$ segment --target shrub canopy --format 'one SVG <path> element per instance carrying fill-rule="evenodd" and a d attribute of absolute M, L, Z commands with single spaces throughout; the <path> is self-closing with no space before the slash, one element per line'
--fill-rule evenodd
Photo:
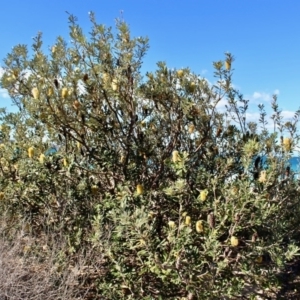
<path fill-rule="evenodd" d="M 260 117 L 257 123 L 247 122 L 248 101 L 232 85 L 233 56 L 226 52 L 224 61 L 214 62 L 216 82 L 211 84 L 188 69 L 170 70 L 164 62 L 157 63 L 157 70 L 143 77 L 140 71 L 144 57 L 149 47 L 147 38 L 132 38 L 127 24 L 117 20 L 115 31 L 97 23 L 91 13 L 92 30 L 86 36 L 73 16 L 69 17 L 71 44 L 59 36 L 50 51 L 44 51 L 40 32 L 35 39 L 30 52 L 26 45 L 16 45 L 5 60 L 5 72 L 1 81 L 2 87 L 7 89 L 18 111 L 9 114 L 2 110 L 2 136 L 0 174 L 0 211 L 6 221 L 5 237 L 12 240 L 21 229 L 37 240 L 36 246 L 29 251 L 30 255 L 46 258 L 48 254 L 42 251 L 42 237 L 50 234 L 67 242 L 55 255 L 58 266 L 50 276 L 55 276 L 76 262 L 77 252 L 85 253 L 92 249 L 94 257 L 86 262 L 90 269 L 101 270 L 100 275 L 84 283 L 104 299 L 199 299 L 216 299 L 221 294 L 228 297 L 239 295 L 246 285 L 256 282 L 262 287 L 273 287 L 277 285 L 276 275 L 298 252 L 300 219 L 298 185 L 292 178 L 287 162 L 299 139 L 297 132 L 299 110 L 288 123 L 284 123 L 275 96 L 272 102 L 274 130 L 268 130 L 267 115 L 263 106 L 259 105 Z M 93 271 L 86 271 L 89 278 Z"/>

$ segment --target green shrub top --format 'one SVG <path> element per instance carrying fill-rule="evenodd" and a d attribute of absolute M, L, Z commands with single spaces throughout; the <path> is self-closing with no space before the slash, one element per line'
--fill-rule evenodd
<path fill-rule="evenodd" d="M 109 299 L 215 299 L 221 294 L 230 297 L 238 294 L 247 282 L 256 282 L 265 287 L 275 285 L 275 274 L 298 253 L 299 211 L 298 185 L 292 179 L 286 163 L 298 142 L 297 126 L 299 110 L 290 122 L 284 123 L 275 96 L 272 103 L 274 132 L 268 131 L 266 114 L 263 106 L 259 105 L 260 117 L 257 123 L 247 122 L 248 103 L 232 84 L 233 56 L 226 52 L 224 61 L 214 62 L 216 83 L 211 84 L 188 69 L 170 70 L 164 62 L 157 63 L 157 70 L 143 77 L 140 71 L 144 57 L 149 47 L 147 38 L 133 38 L 125 22 L 117 21 L 116 32 L 97 23 L 91 13 L 92 28 L 89 35 L 85 35 L 73 16 L 69 17 L 71 44 L 59 36 L 50 51 L 43 52 L 42 35 L 38 33 L 30 51 L 23 45 L 16 45 L 4 61 L 6 69 L 1 82 L 18 108 L 18 112 L 8 114 L 2 109 L 2 135 L 0 173 L 0 211 L 10 225 L 7 235 L 11 239 L 25 221 L 28 232 L 37 238 L 48 232 L 65 237 L 68 242 L 62 262 L 82 249 L 95 248 L 103 274 L 95 280 L 98 292 Z M 267 158 L 268 168 L 264 168 L 258 156 Z M 225 109 L 218 108 L 226 101 Z M 51 148 L 52 143 L 60 148 Z"/>

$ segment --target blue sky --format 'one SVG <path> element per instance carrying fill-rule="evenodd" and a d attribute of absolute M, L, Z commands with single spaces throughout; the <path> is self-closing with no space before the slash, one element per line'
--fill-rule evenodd
<path fill-rule="evenodd" d="M 99 23 L 114 26 L 116 18 L 120 17 L 123 10 L 123 17 L 130 26 L 133 36 L 148 36 L 150 40 L 150 48 L 144 63 L 143 71 L 151 71 L 155 69 L 157 61 L 165 61 L 170 68 L 190 67 L 192 71 L 207 78 L 213 83 L 213 71 L 212 62 L 224 58 L 224 52 L 231 52 L 235 57 L 233 82 L 253 105 L 264 103 L 268 108 L 273 92 L 278 93 L 279 104 L 287 117 L 300 106 L 300 95 L 299 91 L 300 81 L 300 0 L 285 1 L 281 0 L 133 0 L 51 0 L 27 0 L 1 1 L 0 20 L 0 39 L 1 43 L 0 54 L 1 61 L 12 47 L 18 43 L 31 45 L 32 38 L 39 31 L 43 32 L 45 46 L 51 46 L 58 35 L 68 38 L 67 11 L 77 16 L 80 24 L 87 33 L 90 28 L 88 12 L 93 10 Z M 5 96 L 5 91 L 0 90 L 0 107 L 6 106 L 11 110 L 10 101 Z M 251 106 L 252 118 L 255 117 L 255 108 Z"/>

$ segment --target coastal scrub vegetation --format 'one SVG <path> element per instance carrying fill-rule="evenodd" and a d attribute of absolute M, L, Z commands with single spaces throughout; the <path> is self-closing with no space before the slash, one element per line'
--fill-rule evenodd
<path fill-rule="evenodd" d="M 5 59 L 1 86 L 6 89 L 18 110 L 12 114 L 1 109 L 0 182 L 1 252 L 0 272 L 1 276 L 0 295 L 7 295 L 8 299 L 33 299 L 39 295 L 45 299 L 219 299 L 221 294 L 226 299 L 241 298 L 247 287 L 255 287 L 274 295 L 281 285 L 279 274 L 299 253 L 300 206 L 299 187 L 287 162 L 299 141 L 297 130 L 300 111 L 288 122 L 284 122 L 275 95 L 272 104 L 272 131 L 268 123 L 269 119 L 263 105 L 259 105 L 260 118 L 255 122 L 247 122 L 248 102 L 232 83 L 234 58 L 227 52 L 222 60 L 214 62 L 215 82 L 210 83 L 187 68 L 174 70 L 169 68 L 164 62 L 158 62 L 156 72 L 141 73 L 141 67 L 149 46 L 147 38 L 131 36 L 129 28 L 125 22 L 117 20 L 115 30 L 98 24 L 91 13 L 91 29 L 89 35 L 84 33 L 74 16 L 69 16 L 70 44 L 60 36 L 49 50 L 44 47 L 41 32 L 36 36 L 30 50 L 26 45 L 16 45 Z M 248 292 L 248 299 L 257 293 L 254 288 Z"/>

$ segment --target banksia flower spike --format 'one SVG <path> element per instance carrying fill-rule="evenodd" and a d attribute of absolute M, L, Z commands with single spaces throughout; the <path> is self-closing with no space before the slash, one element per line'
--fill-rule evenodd
<path fill-rule="evenodd" d="M 290 152 L 291 150 L 292 143 L 292 139 L 290 138 L 284 138 L 283 141 L 283 146 L 286 152 Z"/>
<path fill-rule="evenodd" d="M 68 162 L 67 158 L 63 158 L 63 163 L 64 167 L 68 167 Z"/>
<path fill-rule="evenodd" d="M 231 68 L 231 61 L 227 60 L 225 62 L 225 69 L 229 71 Z"/>
<path fill-rule="evenodd" d="M 51 87 L 48 88 L 47 96 L 50 97 L 53 95 L 53 88 Z"/>
<path fill-rule="evenodd" d="M 267 174 L 265 170 L 264 170 L 260 172 L 260 175 L 258 179 L 259 182 L 264 183 L 266 182 L 267 178 L 266 176 Z"/>
<path fill-rule="evenodd" d="M 113 79 L 112 83 L 111 84 L 112 90 L 115 91 L 118 89 L 118 83 L 117 79 Z"/>
<path fill-rule="evenodd" d="M 91 188 L 92 194 L 95 195 L 98 193 L 99 187 L 97 185 L 93 185 Z"/>
<path fill-rule="evenodd" d="M 186 216 L 185 219 L 185 225 L 190 226 L 191 224 L 191 217 L 190 216 Z"/>
<path fill-rule="evenodd" d="M 63 88 L 61 92 L 62 99 L 63 97 L 65 99 L 68 95 L 68 89 L 67 88 Z"/>
<path fill-rule="evenodd" d="M 239 245 L 239 241 L 237 237 L 233 236 L 232 236 L 230 240 L 231 246 L 236 247 Z"/>
<path fill-rule="evenodd" d="M 195 82 L 190 82 L 187 88 L 187 91 L 191 93 L 195 92 L 196 88 L 196 86 Z"/>
<path fill-rule="evenodd" d="M 180 69 L 180 70 L 177 71 L 177 76 L 180 78 L 182 78 L 184 74 L 184 71 Z"/>
<path fill-rule="evenodd" d="M 178 151 L 176 150 L 175 149 L 172 153 L 172 162 L 175 163 L 179 161 L 180 161 L 180 156 Z"/>
<path fill-rule="evenodd" d="M 29 158 L 32 158 L 34 155 L 34 148 L 33 147 L 29 147 L 28 150 L 28 154 Z"/>
<path fill-rule="evenodd" d="M 173 229 L 177 226 L 176 225 L 174 221 L 170 221 L 169 220 L 168 225 L 171 229 Z"/>
<path fill-rule="evenodd" d="M 44 163 L 45 159 L 45 155 L 42 153 L 39 158 L 39 161 L 40 163 Z"/>
<path fill-rule="evenodd" d="M 0 192 L 0 200 L 3 200 L 5 194 L 3 193 L 5 192 Z"/>
<path fill-rule="evenodd" d="M 32 95 L 35 100 L 37 100 L 38 99 L 40 94 L 38 88 L 36 87 L 34 87 L 31 92 L 32 92 Z"/>
<path fill-rule="evenodd" d="M 196 229 L 197 233 L 203 233 L 204 231 L 203 223 L 202 220 L 200 220 L 196 222 Z"/>
<path fill-rule="evenodd" d="M 203 202 L 206 200 L 208 193 L 209 192 L 205 189 L 206 190 L 202 190 L 200 193 L 200 200 Z"/>
<path fill-rule="evenodd" d="M 120 158 L 120 163 L 123 164 L 124 163 L 126 159 L 125 155 L 121 155 Z"/>
<path fill-rule="evenodd" d="M 137 195 L 142 195 L 144 191 L 143 186 L 140 184 L 138 184 L 136 188 Z"/>

